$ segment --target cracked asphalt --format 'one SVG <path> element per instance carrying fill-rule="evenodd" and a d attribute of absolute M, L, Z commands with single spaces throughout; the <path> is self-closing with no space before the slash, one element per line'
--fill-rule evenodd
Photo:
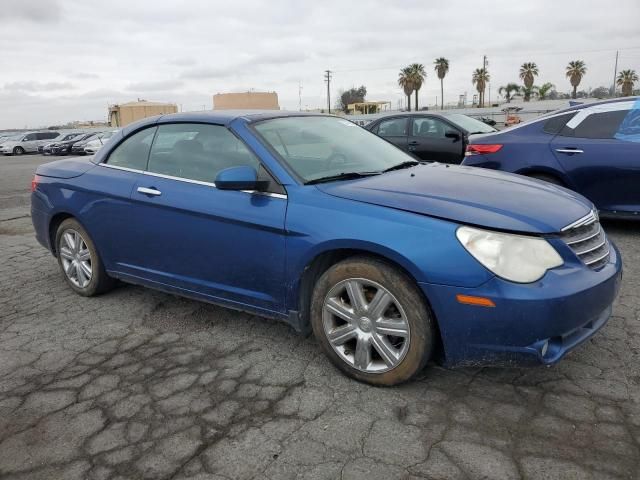
<path fill-rule="evenodd" d="M 49 160 L 40 156 L 0 157 L 0 477 L 4 479 L 337 479 L 640 479 L 640 223 L 607 222 L 604 227 L 622 251 L 626 273 L 612 319 L 601 333 L 552 368 L 447 370 L 430 364 L 416 381 L 394 388 L 373 388 L 344 378 L 325 358 L 313 338 L 301 338 L 285 324 L 125 284 L 107 295 L 88 299 L 75 295 L 64 283 L 54 258 L 35 242 L 30 221 L 28 188 L 35 166 Z"/>

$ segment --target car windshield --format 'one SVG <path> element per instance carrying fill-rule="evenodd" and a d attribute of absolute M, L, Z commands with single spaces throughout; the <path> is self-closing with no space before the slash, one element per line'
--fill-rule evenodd
<path fill-rule="evenodd" d="M 78 137 L 82 134 L 74 133 L 72 134 L 68 134 L 64 136 L 61 140 L 61 141 L 65 141 L 70 140 L 76 137 Z"/>
<path fill-rule="evenodd" d="M 340 176 L 345 179 L 350 178 L 348 174 L 375 174 L 407 162 L 416 163 L 413 158 L 385 140 L 347 120 L 329 116 L 305 117 L 300 116 L 272 119 L 259 122 L 255 125 L 255 129 L 261 136 L 282 158 L 299 177 L 306 183 L 336 176 Z"/>
<path fill-rule="evenodd" d="M 99 138 L 103 139 L 107 139 L 114 135 L 117 131 L 106 131 L 108 132 L 104 132 Z"/>
<path fill-rule="evenodd" d="M 463 114 L 451 114 L 446 117 L 471 134 L 482 133 L 487 133 L 496 132 L 497 130 L 491 126 L 486 124 L 483 122 Z"/>

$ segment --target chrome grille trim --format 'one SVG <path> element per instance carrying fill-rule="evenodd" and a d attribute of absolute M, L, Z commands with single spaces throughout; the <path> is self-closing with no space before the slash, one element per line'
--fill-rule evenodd
<path fill-rule="evenodd" d="M 600 248 L 606 244 L 607 242 L 606 238 L 603 238 L 602 242 L 601 242 L 594 247 L 590 247 L 584 250 L 579 251 L 575 251 L 576 255 L 581 256 L 596 250 Z"/>
<path fill-rule="evenodd" d="M 607 243 L 607 248 L 605 253 L 602 255 L 596 258 L 585 262 L 586 265 L 593 265 L 593 264 L 601 261 L 609 256 L 610 252 L 608 244 Z"/>
<path fill-rule="evenodd" d="M 565 243 L 588 268 L 597 270 L 605 266 L 609 259 L 610 253 L 610 246 L 605 233 L 600 224 L 596 213 L 593 210 L 591 213 L 566 227 L 561 232 L 560 237 Z"/>
<path fill-rule="evenodd" d="M 598 236 L 602 231 L 600 226 L 598 223 L 598 230 L 594 233 L 586 237 L 575 239 L 573 239 L 569 241 L 565 241 L 566 244 L 570 246 L 575 244 L 584 242 Z"/>
<path fill-rule="evenodd" d="M 596 211 L 592 210 L 591 212 L 583 217 L 572 223 L 564 227 L 561 231 L 563 232 L 585 225 L 589 224 L 594 221 L 598 221 L 598 216 Z"/>

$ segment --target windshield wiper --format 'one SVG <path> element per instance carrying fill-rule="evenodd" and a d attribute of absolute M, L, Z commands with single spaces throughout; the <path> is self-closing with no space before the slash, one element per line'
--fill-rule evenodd
<path fill-rule="evenodd" d="M 421 162 L 414 160 L 409 160 L 383 170 L 383 173 L 389 172 L 391 171 L 398 170 L 415 166 L 421 164 Z"/>
<path fill-rule="evenodd" d="M 380 174 L 382 172 L 345 172 L 334 175 L 328 176 L 313 179 L 306 182 L 305 181 L 305 185 L 322 183 L 334 181 L 356 179 Z"/>

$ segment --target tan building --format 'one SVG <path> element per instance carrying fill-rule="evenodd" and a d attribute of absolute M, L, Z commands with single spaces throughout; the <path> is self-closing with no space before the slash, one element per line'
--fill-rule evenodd
<path fill-rule="evenodd" d="M 248 91 L 250 92 L 214 94 L 213 99 L 213 106 L 214 110 L 251 109 L 280 110 L 277 92 L 258 92 Z"/>
<path fill-rule="evenodd" d="M 168 114 L 177 112 L 177 105 L 171 103 L 151 102 L 143 100 L 138 101 L 109 106 L 109 124 L 113 127 L 122 127 L 144 118 L 157 115 Z"/>

